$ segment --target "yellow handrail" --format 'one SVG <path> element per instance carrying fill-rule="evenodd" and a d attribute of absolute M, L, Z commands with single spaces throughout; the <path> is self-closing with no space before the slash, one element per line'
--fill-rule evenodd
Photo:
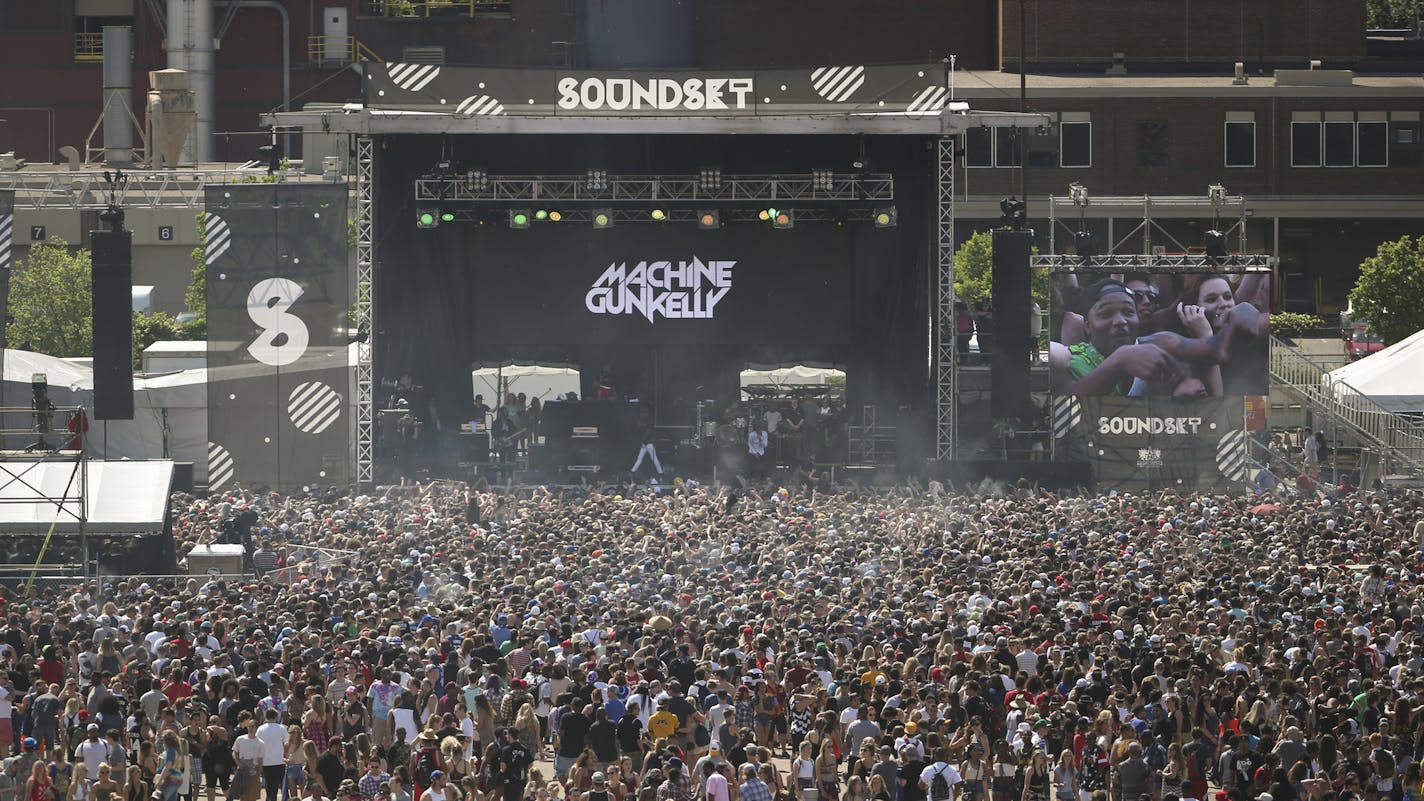
<path fill-rule="evenodd" d="M 74 37 L 74 45 L 73 54 L 75 62 L 91 62 L 103 60 L 103 34 L 99 32 L 75 32 Z"/>

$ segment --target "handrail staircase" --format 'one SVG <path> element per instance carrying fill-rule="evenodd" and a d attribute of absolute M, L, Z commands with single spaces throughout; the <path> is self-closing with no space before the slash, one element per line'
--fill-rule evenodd
<path fill-rule="evenodd" d="M 1272 335 L 1269 353 L 1269 369 L 1272 381 L 1297 396 L 1312 412 L 1325 417 L 1338 428 L 1346 431 L 1383 457 L 1385 474 L 1424 475 L 1424 426 L 1408 417 L 1392 412 L 1345 382 L 1331 378 L 1328 370 L 1301 351 Z"/>

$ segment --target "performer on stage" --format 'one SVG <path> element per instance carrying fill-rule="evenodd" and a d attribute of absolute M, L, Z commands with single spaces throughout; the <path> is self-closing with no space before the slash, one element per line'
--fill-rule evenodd
<path fill-rule="evenodd" d="M 655 436 L 653 427 L 645 423 L 642 428 L 641 443 L 635 462 L 630 471 L 635 477 L 647 456 L 650 460 L 659 477 L 664 472 L 659 460 L 654 443 Z"/>

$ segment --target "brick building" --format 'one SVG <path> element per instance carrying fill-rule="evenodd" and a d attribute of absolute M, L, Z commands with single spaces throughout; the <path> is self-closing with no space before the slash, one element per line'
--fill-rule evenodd
<path fill-rule="evenodd" d="M 872 4 L 847 0 L 487 0 L 0 0 L 0 65 L 8 76 L 0 97 L 0 148 L 32 163 L 55 162 L 61 146 L 82 147 L 99 116 L 102 76 L 98 43 L 103 25 L 132 25 L 134 112 L 141 119 L 147 71 L 167 66 L 165 18 L 183 4 L 211 4 L 216 42 L 211 152 L 218 163 L 239 164 L 259 158 L 258 114 L 274 109 L 355 100 L 361 86 L 349 63 L 362 59 L 504 66 L 744 68 L 832 63 L 893 63 L 955 58 L 954 91 L 976 109 L 1041 111 L 1054 115 L 1054 126 L 1022 133 L 1026 163 L 1018 170 L 1015 133 L 979 131 L 966 135 L 956 175 L 961 236 L 998 218 L 997 200 L 1010 193 L 1027 192 L 1031 217 L 1048 194 L 1066 195 L 1068 183 L 1080 182 L 1094 195 L 1204 195 L 1208 183 L 1219 183 L 1251 200 L 1250 245 L 1282 257 L 1281 299 L 1291 308 L 1329 312 L 1341 307 L 1359 261 L 1382 240 L 1424 229 L 1424 177 L 1420 149 L 1424 50 L 1417 41 L 1367 37 L 1363 0 L 1022 0 L 881 0 Z M 155 283 L 168 271 L 181 284 L 193 233 L 190 215 L 176 215 L 178 259 L 154 259 Z M 56 230 L 83 230 L 85 222 L 56 212 L 21 211 L 16 223 L 22 252 L 28 223 L 48 219 Z M 1107 218 L 1089 208 L 1086 224 L 1121 234 L 1138 221 Z M 1208 221 L 1183 218 L 1167 222 L 1185 243 Z M 1021 6 L 1028 96 L 1020 101 L 1018 74 Z M 181 299 L 181 288 L 157 293 L 163 308 Z M 292 156 L 302 156 L 301 137 L 294 137 Z"/>

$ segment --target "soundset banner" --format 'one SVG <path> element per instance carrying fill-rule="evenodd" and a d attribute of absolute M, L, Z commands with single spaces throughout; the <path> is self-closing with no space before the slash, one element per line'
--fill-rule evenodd
<path fill-rule="evenodd" d="M 949 96 L 944 64 L 872 66 L 849 64 L 792 69 L 694 71 L 517 69 L 447 66 L 416 63 L 365 63 L 364 100 L 367 108 L 449 114 L 467 118 L 510 116 L 741 116 L 805 114 L 937 116 L 946 109 Z"/>
<path fill-rule="evenodd" d="M 848 344 L 851 335 L 851 231 L 823 226 L 802 230 L 774 230 L 748 226 L 707 231 L 641 225 L 600 231 L 551 227 L 535 233 L 503 228 L 482 228 L 472 235 L 475 334 L 478 341 L 496 344 Z"/>
<path fill-rule="evenodd" d="M 341 485 L 348 482 L 351 459 L 351 375 L 347 357 L 350 297 L 347 252 L 347 193 L 345 185 L 258 184 L 211 187 L 206 191 L 204 244 L 207 267 L 208 371 L 208 486 L 214 490 L 262 486 L 285 489 L 306 485 Z"/>
<path fill-rule="evenodd" d="M 1085 460 L 1094 466 L 1094 480 L 1097 490 L 1136 491 L 1170 489 L 1189 491 L 1238 491 L 1251 477 L 1244 406 L 1242 397 L 1196 399 L 1059 396 L 1053 400 L 1053 422 L 1056 455 L 1062 459 Z"/>

